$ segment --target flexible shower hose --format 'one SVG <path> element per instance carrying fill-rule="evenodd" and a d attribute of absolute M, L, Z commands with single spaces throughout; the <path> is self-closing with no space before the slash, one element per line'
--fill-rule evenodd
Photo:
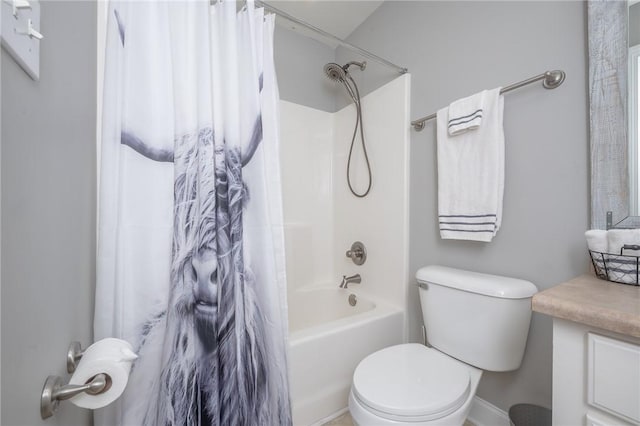
<path fill-rule="evenodd" d="M 363 128 L 363 122 L 361 104 L 359 92 L 356 83 L 348 73 L 347 76 L 348 80 L 353 84 L 353 89 L 346 80 L 342 80 L 344 85 L 349 93 L 356 107 L 357 112 L 357 116 L 349 151 L 347 166 L 347 182 L 350 190 L 353 195 L 360 198 L 363 198 L 367 196 L 371 189 L 372 183 L 372 173 L 367 151 Z M 358 132 L 358 127 L 362 144 L 362 148 L 366 163 L 368 175 L 368 186 L 364 193 L 357 193 L 352 185 L 350 175 L 350 169 L 353 150 Z"/>

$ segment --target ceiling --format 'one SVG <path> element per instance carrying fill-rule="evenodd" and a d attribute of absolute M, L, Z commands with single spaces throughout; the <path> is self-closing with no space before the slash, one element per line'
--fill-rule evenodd
<path fill-rule="evenodd" d="M 384 0 L 355 0 L 349 1 L 341 0 L 267 0 L 266 3 L 297 18 L 336 36 L 344 40 L 381 5 Z M 304 33 L 327 44 L 335 47 L 336 43 L 310 32 L 300 25 L 279 17 L 277 20 L 278 24 L 290 29 Z"/>

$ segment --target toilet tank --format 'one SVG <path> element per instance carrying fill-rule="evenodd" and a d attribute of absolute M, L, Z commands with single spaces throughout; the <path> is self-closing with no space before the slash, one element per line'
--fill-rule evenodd
<path fill-rule="evenodd" d="M 440 351 L 464 362 L 488 371 L 509 371 L 518 369 L 523 357 L 529 329 L 531 314 L 531 299 L 538 289 L 529 281 L 479 273 L 435 265 L 421 268 L 416 275 L 428 343 Z"/>

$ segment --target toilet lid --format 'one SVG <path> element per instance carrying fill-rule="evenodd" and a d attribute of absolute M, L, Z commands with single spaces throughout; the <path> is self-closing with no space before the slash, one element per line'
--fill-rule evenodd
<path fill-rule="evenodd" d="M 354 395 L 363 403 L 377 411 L 377 415 L 414 420 L 427 420 L 443 417 L 453 412 L 463 405 L 469 395 L 471 379 L 469 367 L 431 348 L 418 344 L 403 344 L 381 350 L 368 356 L 359 364 L 354 373 L 353 386 Z"/>

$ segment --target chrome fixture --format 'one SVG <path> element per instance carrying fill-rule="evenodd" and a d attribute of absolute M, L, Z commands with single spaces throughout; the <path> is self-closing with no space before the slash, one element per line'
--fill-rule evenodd
<path fill-rule="evenodd" d="M 57 409 L 60 401 L 71 399 L 75 396 L 84 392 L 90 395 L 98 395 L 110 389 L 112 384 L 112 379 L 107 373 L 101 373 L 94 376 L 86 383 L 82 385 L 63 384 L 61 377 L 53 375 L 48 376 L 42 389 L 40 409 L 42 420 L 51 417 Z M 82 348 L 80 342 L 72 341 L 67 351 L 66 362 L 67 372 L 71 374 L 75 372 L 78 364 L 84 353 Z"/>
<path fill-rule="evenodd" d="M 82 356 L 84 352 L 81 347 L 80 342 L 75 341 L 70 344 L 68 349 L 67 356 L 67 372 L 70 374 L 74 373 L 78 363 Z"/>
<path fill-rule="evenodd" d="M 342 288 L 346 289 L 348 288 L 348 284 L 352 283 L 356 283 L 357 284 L 361 283 L 361 278 L 360 274 L 356 274 L 348 277 L 345 275 L 343 275 L 343 279 L 339 287 Z"/>
<path fill-rule="evenodd" d="M 350 306 L 355 306 L 357 303 L 357 298 L 355 294 L 350 294 L 348 298 L 348 303 L 349 301 Z"/>
<path fill-rule="evenodd" d="M 367 62 L 361 62 L 351 61 L 343 66 L 335 63 L 327 63 L 324 67 L 324 71 L 328 78 L 334 81 L 341 82 L 347 78 L 348 70 L 350 66 L 358 66 L 362 72 L 366 69 Z M 351 91 L 350 93 L 353 100 L 353 97 Z"/>
<path fill-rule="evenodd" d="M 358 66 L 362 72 L 366 67 L 366 62 L 361 62 L 351 61 L 343 66 L 335 63 L 327 63 L 324 67 L 324 71 L 327 77 L 332 81 L 342 83 L 356 106 L 356 120 L 349 151 L 347 166 L 347 180 L 348 186 L 352 194 L 359 198 L 365 197 L 370 191 L 372 184 L 372 176 L 371 167 L 366 147 L 363 125 L 361 102 L 359 91 L 357 86 L 349 71 L 349 66 Z M 361 193 L 357 193 L 354 189 L 351 183 L 350 168 L 352 155 L 354 146 L 358 133 L 360 134 L 361 144 L 367 169 L 368 177 L 368 182 L 367 189 Z"/>
<path fill-rule="evenodd" d="M 109 389 L 111 385 L 111 378 L 106 374 L 96 374 L 91 381 L 83 385 L 62 385 L 62 379 L 58 376 L 49 376 L 46 381 L 42 391 L 40 408 L 41 418 L 44 419 L 51 417 L 57 409 L 60 401 L 69 399 L 81 393 L 85 392 L 91 395 L 97 395 Z"/>
<path fill-rule="evenodd" d="M 344 71 L 348 71 L 348 68 L 353 65 L 354 66 L 358 66 L 362 72 L 363 71 L 364 71 L 366 67 L 367 63 L 366 61 L 360 62 L 355 61 L 351 61 L 346 64 L 342 67 L 346 70 Z"/>
<path fill-rule="evenodd" d="M 359 241 L 355 241 L 351 246 L 350 250 L 346 251 L 346 257 L 350 258 L 353 262 L 353 263 L 357 265 L 361 265 L 365 263 L 367 256 L 366 249 L 363 243 Z"/>
<path fill-rule="evenodd" d="M 551 71 L 548 71 L 544 73 L 508 86 L 504 87 L 500 90 L 500 94 L 503 94 L 541 80 L 543 80 L 543 87 L 547 89 L 554 89 L 560 86 L 564 82 L 566 75 L 564 71 L 560 70 L 555 70 Z M 411 124 L 417 132 L 424 129 L 426 121 L 436 118 L 437 112 L 413 121 L 412 120 Z"/>

